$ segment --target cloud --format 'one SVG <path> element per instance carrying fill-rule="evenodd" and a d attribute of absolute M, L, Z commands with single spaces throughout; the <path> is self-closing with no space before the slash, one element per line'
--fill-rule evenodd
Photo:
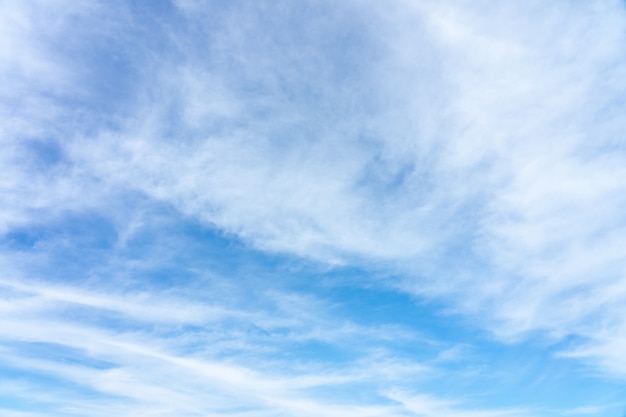
<path fill-rule="evenodd" d="M 27 5 L 9 0 L 1 5 L 0 82 L 4 85 L 0 105 L 1 130 L 0 140 L 3 150 L 0 161 L 4 170 L 0 185 L 3 198 L 0 220 L 0 232 L 5 233 L 12 228 L 53 219 L 66 210 L 79 210 L 96 205 L 99 196 L 93 190 L 98 181 L 88 174 L 79 170 L 66 154 L 65 143 L 71 137 L 84 133 L 99 121 L 93 108 L 89 108 L 90 99 L 106 105 L 103 95 L 93 90 L 100 85 L 90 85 L 98 73 L 88 52 L 100 41 L 109 40 L 114 44 L 110 24 L 113 20 L 104 7 L 96 2 L 62 1 L 52 4 L 45 2 L 32 2 Z"/>
<path fill-rule="evenodd" d="M 329 305 L 327 294 L 317 286 L 313 295 L 294 289 L 308 278 L 267 273 L 282 256 L 296 263 L 312 261 L 316 268 L 361 267 L 357 285 L 386 292 L 390 288 L 442 306 L 507 343 L 541 340 L 556 348 L 558 357 L 583 359 L 604 372 L 624 377 L 624 327 L 624 165 L 624 5 L 619 1 L 498 3 L 458 1 L 306 3 L 266 2 L 221 4 L 186 0 L 139 10 L 131 5 L 76 2 L 23 4 L 9 1 L 0 6 L 0 80 L 6 88 L 0 101 L 2 270 L 4 365 L 62 382 L 58 392 L 82 392 L 74 402 L 51 400 L 41 384 L 30 381 L 14 389 L 15 397 L 36 399 L 59 415 L 212 415 L 515 415 L 523 411 L 467 411 L 465 405 L 406 389 L 411 375 L 436 374 L 463 342 L 424 341 L 415 329 L 392 323 L 377 325 L 343 317 Z M 261 257 L 252 273 L 234 261 L 220 257 L 234 241 Z M 407 344 L 438 346 L 430 361 L 402 356 Z M 37 353 L 41 347 L 85 362 L 69 363 Z M 109 405 L 84 408 L 95 395 L 106 395 Z M 181 222 L 194 222 L 194 232 L 180 232 Z M 194 233 L 212 235 L 205 240 L 189 238 Z M 353 399 L 360 386 L 364 402 Z M 303 357 L 289 356 L 295 345 Z"/>
<path fill-rule="evenodd" d="M 410 395 L 401 391 L 396 391 L 389 394 L 391 398 L 401 403 L 411 411 L 416 416 L 424 417 L 446 415 L 458 417 L 486 417 L 509 416 L 526 415 L 526 413 L 520 410 L 501 410 L 495 411 L 475 410 L 477 411 L 455 409 L 454 402 L 442 400 L 423 395 Z"/>
<path fill-rule="evenodd" d="M 436 378 L 431 366 L 393 352 L 393 345 L 424 343 L 414 338 L 402 342 L 396 331 L 377 326 L 361 327 L 331 314 L 332 309 L 320 301 L 292 294 L 273 294 L 279 308 L 241 307 L 227 316 L 202 313 L 223 310 L 222 302 L 206 299 L 193 303 L 188 293 L 184 306 L 168 292 L 151 291 L 149 298 L 138 298 L 134 295 L 101 287 L 81 288 L 20 280 L 21 284 L 3 281 L 2 294 L 4 301 L 0 331 L 3 369 L 29 376 L 3 394 L 30 402 L 33 412 L 41 408 L 51 415 L 102 415 L 115 411 L 125 415 L 241 415 L 340 415 L 401 416 L 412 415 L 409 409 L 398 405 L 378 388 L 383 385 L 415 384 L 416 378 Z M 338 360 L 332 355 L 321 354 L 309 359 L 300 353 L 294 358 L 288 353 L 292 349 L 301 349 L 309 344 L 324 349 L 342 351 L 352 359 Z M 356 403 L 349 398 L 354 387 L 372 394 L 370 399 Z M 54 391 L 47 390 L 48 381 L 54 381 Z"/>
<path fill-rule="evenodd" d="M 603 293 L 607 288 L 622 287 L 622 171 L 624 155 L 620 139 L 625 128 L 616 115 L 620 107 L 624 10 L 618 2 L 592 2 L 580 9 L 564 1 L 549 9 L 537 4 L 471 7 L 465 2 L 397 4 L 395 10 L 359 9 L 349 26 L 343 26 L 352 5 L 334 9 L 326 5 L 305 20 L 300 10 L 287 5 L 255 7 L 239 5 L 218 10 L 220 23 L 199 11 L 182 15 L 195 37 L 172 30 L 171 58 L 159 61 L 145 80 L 146 95 L 152 97 L 123 128 L 72 144 L 72 157 L 110 183 L 139 191 L 265 250 L 291 253 L 332 263 L 393 262 L 402 270 L 422 270 L 419 283 L 402 286 L 420 294 L 443 294 L 462 311 L 487 313 L 486 325 L 507 340 L 539 329 L 558 339 L 567 334 L 587 334 L 581 328 L 596 317 L 610 321 L 622 313 L 618 307 L 605 308 L 602 295 L 583 301 L 582 292 Z M 459 299 L 454 290 L 469 279 L 475 287 L 475 296 Z M 343 51 L 367 44 L 360 52 L 338 58 L 329 42 L 339 43 Z M 264 18 L 278 22 L 271 30 L 265 30 Z M 400 29 L 387 27 L 396 24 L 401 13 Z M 450 262 L 454 272 L 441 271 Z"/>

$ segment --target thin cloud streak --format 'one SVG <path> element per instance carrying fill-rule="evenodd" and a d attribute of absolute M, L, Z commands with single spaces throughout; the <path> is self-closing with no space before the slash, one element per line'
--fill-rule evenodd
<path fill-rule="evenodd" d="M 230 415 L 233 403 L 259 410 L 258 416 L 266 409 L 279 415 L 294 413 L 301 415 L 372 415 L 412 415 L 402 408 L 392 405 L 361 405 L 333 403 L 332 397 L 313 395 L 315 388 L 331 389 L 354 384 L 369 384 L 382 378 L 397 385 L 414 379 L 416 372 L 428 377 L 429 371 L 425 365 L 382 358 L 373 361 L 361 360 L 354 369 L 349 366 L 329 372 L 312 363 L 295 372 L 291 371 L 281 375 L 257 369 L 242 356 L 216 361 L 188 351 L 193 345 L 214 343 L 209 333 L 197 340 L 181 338 L 162 327 L 168 324 L 160 315 L 151 315 L 154 325 L 150 331 L 133 327 L 134 319 L 147 320 L 147 315 L 137 316 L 135 310 L 126 308 L 126 303 L 120 302 L 113 296 L 89 296 L 83 291 L 80 297 L 65 296 L 60 299 L 45 287 L 39 289 L 31 283 L 31 293 L 37 293 L 39 306 L 15 310 L 9 308 L 0 323 L 0 337 L 5 343 L 2 356 L 4 366 L 54 378 L 63 386 L 72 384 L 90 392 L 113 396 L 112 407 L 126 408 L 126 413 L 162 410 L 153 415 L 166 415 L 173 412 L 194 415 L 213 412 L 217 415 Z M 88 323 L 54 304 L 76 303 L 94 309 L 120 307 L 115 311 L 124 314 L 127 330 Z M 53 400 L 38 393 L 36 386 L 26 385 L 27 397 L 40 403 L 59 404 L 59 414 L 80 415 L 80 410 L 94 394 L 81 394 L 72 401 L 69 410 L 65 401 Z M 232 336 L 242 338 L 241 343 L 260 343 L 234 331 Z M 170 302 L 166 300 L 151 300 L 155 304 L 166 305 Z M 20 341 L 16 347 L 11 341 Z M 65 357 L 73 360 L 58 360 Z"/>

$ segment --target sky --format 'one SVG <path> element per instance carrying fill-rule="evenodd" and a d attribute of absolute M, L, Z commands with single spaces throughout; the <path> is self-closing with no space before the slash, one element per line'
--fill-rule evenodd
<path fill-rule="evenodd" d="M 7 417 L 536 417 L 580 416 L 625 417 L 626 405 L 626 2 L 615 0 L 333 0 L 106 0 L 1 0 L 0 9 L 0 415 Z"/>

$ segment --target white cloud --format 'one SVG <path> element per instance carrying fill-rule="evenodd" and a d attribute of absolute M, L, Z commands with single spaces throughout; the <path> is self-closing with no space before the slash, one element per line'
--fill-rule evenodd
<path fill-rule="evenodd" d="M 82 415 L 99 416 L 114 411 L 120 415 L 245 415 L 258 416 L 273 415 L 412 416 L 411 408 L 391 402 L 379 390 L 380 386 L 415 384 L 417 380 L 436 377 L 429 366 L 384 350 L 390 349 L 389 339 L 393 334 L 385 334 L 385 328 L 356 326 L 330 314 L 329 306 L 313 299 L 286 294 L 274 294 L 276 302 L 290 307 L 271 311 L 251 307 L 219 318 L 193 314 L 206 310 L 223 310 L 219 301 L 179 304 L 166 293 L 158 294 L 153 291 L 149 299 L 138 300 L 135 296 L 112 292 L 104 288 L 70 288 L 31 281 L 20 284 L 3 282 L 2 295 L 4 302 L 0 330 L 2 366 L 20 370 L 29 376 L 3 394 L 24 399 L 48 411 L 48 415 Z M 314 340 L 348 352 L 355 360 L 339 361 L 321 356 L 313 360 L 284 356 L 295 344 L 304 343 L 302 332 L 313 326 Z M 253 333 L 240 331 L 252 324 L 264 328 L 276 336 L 259 338 Z M 354 387 L 371 395 L 367 401 L 354 402 L 350 394 Z M 42 377 L 56 381 L 53 392 L 37 380 Z M 228 339 L 231 345 L 221 352 L 211 347 Z M 288 330 L 282 339 L 271 323 L 278 323 Z M 110 321 L 101 309 L 117 313 L 116 320 Z M 197 330 L 182 330 L 180 326 L 195 326 Z M 332 333 L 344 331 L 348 331 L 342 338 Z M 162 311 L 153 310 L 150 306 L 160 306 Z M 273 348 L 264 352 L 263 345 Z"/>
<path fill-rule="evenodd" d="M 317 43 L 304 32 L 300 43 L 285 43 L 277 51 L 272 42 L 282 42 L 279 28 L 259 33 L 262 10 L 233 9 L 216 32 L 199 33 L 222 43 L 206 45 L 213 57 L 190 63 L 165 62 L 145 87 L 158 97 L 121 131 L 99 135 L 96 141 L 74 143 L 73 156 L 109 182 L 141 191 L 263 248 L 337 262 L 353 259 L 418 260 L 419 269 L 433 271 L 428 261 L 447 263 L 446 247 L 463 247 L 467 258 L 454 259 L 455 265 L 477 262 L 488 268 L 456 277 L 435 272 L 417 291 L 421 293 L 454 293 L 459 281 L 471 279 L 475 295 L 459 302 L 460 308 L 489 313 L 488 325 L 503 337 L 514 338 L 540 328 L 557 337 L 580 332 L 586 321 L 622 315 L 618 307 L 605 308 L 602 296 L 581 299 L 581 291 L 603 294 L 605 288 L 623 287 L 623 178 L 624 155 L 619 144 L 625 128 L 613 115 L 622 93 L 624 9 L 618 2 L 591 2 L 582 8 L 563 1 L 548 9 L 536 3 L 471 6 L 465 2 L 398 4 L 405 21 L 419 26 L 373 29 L 373 15 L 360 14 L 361 42 L 382 33 L 381 44 L 371 43 L 381 58 L 372 64 L 357 58 L 347 80 L 332 75 L 336 58 L 318 54 Z M 199 45 L 185 37 L 179 53 L 192 57 Z M 386 11 L 376 23 L 392 25 L 400 12 Z M 313 18 L 305 27 L 316 33 L 326 24 Z M 282 89 L 281 78 L 289 86 L 312 86 L 306 91 Z M 278 8 L 278 20 L 295 11 Z M 202 14 L 189 14 L 188 20 L 203 19 Z M 307 64 L 319 67 L 313 74 Z M 172 108 L 184 116 L 172 116 Z M 170 124 L 180 127 L 174 134 Z"/>
<path fill-rule="evenodd" d="M 73 162 L 66 159 L 65 141 L 85 131 L 85 127 L 93 116 L 84 106 L 91 92 L 88 83 L 95 70 L 87 65 L 87 51 L 95 45 L 89 43 L 97 37 L 106 37 L 109 23 L 113 20 L 97 2 L 71 1 L 44 2 L 40 1 L 26 3 L 8 0 L 0 5 L 0 82 L 3 86 L 0 102 L 0 144 L 3 150 L 0 154 L 0 163 L 3 172 L 0 187 L 3 202 L 0 209 L 0 232 L 4 233 L 13 227 L 35 223 L 53 218 L 66 210 L 79 210 L 93 205 L 98 198 L 92 190 L 98 182 L 87 173 L 76 170 Z"/>
<path fill-rule="evenodd" d="M 492 417 L 519 416 L 528 415 L 526 411 L 522 410 L 471 410 L 459 409 L 457 404 L 451 401 L 447 401 L 424 395 L 411 395 L 401 391 L 395 391 L 388 393 L 389 397 L 399 402 L 409 410 L 416 416 L 423 417 L 439 416 L 444 415 L 454 417 Z"/>
<path fill-rule="evenodd" d="M 603 370 L 624 376 L 626 332 L 621 322 L 626 286 L 624 264 L 625 127 L 622 116 L 626 62 L 623 57 L 625 12 L 619 1 L 591 1 L 582 5 L 563 0 L 549 5 L 537 1 L 498 3 L 460 1 L 375 3 L 319 4 L 318 12 L 264 2 L 207 11 L 192 1 L 178 2 L 186 28 L 178 30 L 152 22 L 162 45 L 133 38 L 134 58 L 119 50 L 138 82 L 115 114 L 93 108 L 103 87 L 94 82 L 102 75 L 90 72 L 99 62 L 78 63 L 93 40 L 123 43 L 135 28 L 118 29 L 107 8 L 76 2 L 30 6 L 15 2 L 3 3 L 0 18 L 0 81 L 7 86 L 0 103 L 2 191 L 0 233 L 88 209 L 112 218 L 121 231 L 116 251 L 144 224 L 143 204 L 161 203 L 264 250 L 298 255 L 331 264 L 352 263 L 404 272 L 404 281 L 392 284 L 419 295 L 441 297 L 459 313 L 474 314 L 503 341 L 521 340 L 539 329 L 555 341 L 574 334 L 584 342 L 567 348 L 562 355 L 590 360 Z M 261 311 L 242 310 L 227 304 L 210 307 L 183 299 L 131 293 L 96 294 L 87 290 L 42 283 L 22 271 L 25 264 L 2 263 L 19 271 L 2 283 L 22 294 L 2 306 L 4 340 L 27 340 L 79 348 L 118 367 L 105 370 L 11 356 L 12 361 L 72 381 L 84 381 L 95 390 L 133 399 L 119 402 L 119 415 L 165 415 L 172 413 L 322 415 L 509 415 L 505 412 L 467 412 L 448 402 L 394 391 L 388 396 L 399 403 L 356 408 L 323 400 L 306 389 L 380 378 L 394 381 L 387 368 L 423 369 L 419 363 L 397 365 L 391 358 L 380 367 L 364 358 L 365 372 L 266 375 L 244 359 L 285 348 L 283 344 L 310 341 L 341 345 L 356 337 L 373 341 L 414 336 L 396 327 L 361 326 L 321 314 L 310 299 L 263 293 L 272 307 Z M 220 323 L 230 320 L 239 326 L 222 337 L 189 333 L 178 345 L 154 328 L 166 326 Z M 115 332 L 69 314 L 81 307 L 107 317 L 119 315 L 134 323 L 152 323 L 154 332 Z M 184 347 L 213 336 L 212 353 L 246 352 L 232 368 L 186 354 Z M 256 410 L 230 410 L 203 386 L 206 381 Z M 249 335 L 243 323 L 266 330 L 289 329 L 265 345 Z M 103 20 L 112 26 L 98 32 L 92 23 Z M 157 408 L 144 404 L 152 397 L 163 399 Z M 46 313 L 60 314 L 45 321 L 34 316 Z M 83 412 L 84 403 L 77 402 L 72 415 Z M 245 390 L 223 388 L 228 382 Z"/>

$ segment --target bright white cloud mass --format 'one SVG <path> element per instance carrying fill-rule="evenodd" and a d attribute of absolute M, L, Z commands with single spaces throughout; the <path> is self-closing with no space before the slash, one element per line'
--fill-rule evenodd
<path fill-rule="evenodd" d="M 149 1 L 0 1 L 0 415 L 10 417 L 190 416 L 209 417 L 543 417 L 584 415 L 623 417 L 626 405 L 626 2 L 615 0 L 397 0 Z"/>

